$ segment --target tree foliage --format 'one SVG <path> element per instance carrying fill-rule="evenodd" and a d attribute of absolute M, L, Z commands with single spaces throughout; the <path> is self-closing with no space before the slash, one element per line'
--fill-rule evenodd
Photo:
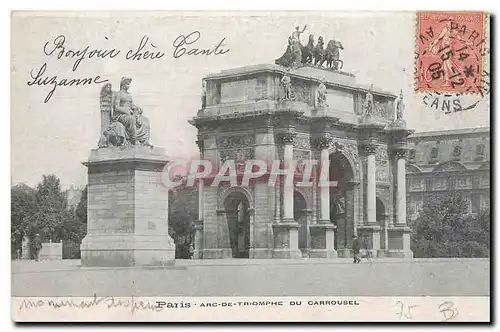
<path fill-rule="evenodd" d="M 459 193 L 451 192 L 442 197 L 436 196 L 431 197 L 425 201 L 421 212 L 412 225 L 412 249 L 415 257 L 489 257 L 490 245 L 490 214 L 489 209 L 482 211 L 478 214 L 472 215 L 468 213 L 468 207 L 467 203 Z"/>
<path fill-rule="evenodd" d="M 194 240 L 194 224 L 198 217 L 198 192 L 196 188 L 182 186 L 170 191 L 169 196 L 169 233 L 176 243 L 176 258 L 190 258 L 192 254 L 191 250 Z"/>
<path fill-rule="evenodd" d="M 35 197 L 35 190 L 25 184 L 19 184 L 11 187 L 11 253 L 13 254 L 22 249 L 22 241 L 25 234 L 29 232 L 30 222 L 35 214 L 37 207 Z"/>
<path fill-rule="evenodd" d="M 42 242 L 58 242 L 63 241 L 63 258 L 79 258 L 79 247 L 81 239 L 86 235 L 86 193 L 82 198 L 76 210 L 72 207 L 68 207 L 67 195 L 61 188 L 59 179 L 55 175 L 51 174 L 49 175 L 44 175 L 42 180 L 35 189 L 24 184 L 20 184 L 11 188 L 11 244 L 12 252 L 14 253 L 22 249 L 22 240 L 26 237 L 31 241 L 36 234 L 40 234 Z M 77 248 L 77 254 L 71 254 L 70 257 L 65 257 L 64 252 L 64 246 L 68 244 Z M 81 212 L 85 209 L 85 213 Z"/>

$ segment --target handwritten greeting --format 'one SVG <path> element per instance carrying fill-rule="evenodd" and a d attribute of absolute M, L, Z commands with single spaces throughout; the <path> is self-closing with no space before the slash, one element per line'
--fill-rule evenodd
<path fill-rule="evenodd" d="M 124 51 L 118 48 L 99 49 L 88 45 L 77 48 L 73 48 L 69 46 L 65 35 L 61 34 L 44 44 L 43 51 L 44 56 L 56 58 L 58 60 L 69 59 L 73 61 L 73 65 L 70 74 L 65 77 L 49 74 L 47 62 L 45 62 L 36 69 L 31 69 L 29 74 L 31 79 L 26 84 L 31 87 L 42 87 L 49 86 L 50 88 L 43 103 L 48 103 L 51 99 L 58 87 L 76 87 L 92 85 L 96 85 L 108 82 L 108 79 L 101 77 L 101 75 L 91 76 L 79 76 L 74 73 L 79 69 L 82 62 L 92 60 L 101 60 L 112 59 L 122 57 L 126 60 L 133 61 L 154 61 L 164 58 L 165 53 L 157 44 L 152 41 L 148 35 L 143 36 L 136 47 Z M 205 48 L 197 46 L 202 36 L 201 31 L 194 31 L 185 35 L 181 34 L 172 41 L 172 58 L 177 59 L 184 57 L 211 56 L 220 56 L 228 53 L 230 49 L 226 47 L 226 40 L 224 36 L 218 43 L 211 47 Z"/>

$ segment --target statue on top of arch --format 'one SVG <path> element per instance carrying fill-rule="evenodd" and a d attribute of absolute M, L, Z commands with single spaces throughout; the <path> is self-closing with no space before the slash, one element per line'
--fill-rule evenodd
<path fill-rule="evenodd" d="M 325 49 L 322 35 L 318 38 L 318 42 L 315 46 L 314 35 L 310 33 L 307 45 L 303 46 L 300 41 L 300 37 L 305 31 L 308 25 L 305 25 L 301 31 L 300 26 L 296 26 L 294 32 L 288 38 L 288 43 L 286 51 L 280 58 L 275 60 L 275 63 L 282 66 L 295 68 L 307 64 L 321 67 L 325 64 L 325 68 L 335 70 L 340 70 L 343 66 L 343 62 L 340 58 L 340 50 L 344 50 L 342 43 L 333 39 L 328 42 Z"/>
<path fill-rule="evenodd" d="M 105 84 L 101 90 L 100 98 L 101 120 L 101 136 L 98 143 L 99 148 L 114 146 L 126 146 L 137 145 L 152 146 L 150 142 L 150 126 L 149 121 L 143 114 L 143 109 L 133 103 L 132 95 L 128 92 L 132 78 L 122 77 L 120 84 L 120 91 L 112 92 L 112 87 L 110 83 Z"/>

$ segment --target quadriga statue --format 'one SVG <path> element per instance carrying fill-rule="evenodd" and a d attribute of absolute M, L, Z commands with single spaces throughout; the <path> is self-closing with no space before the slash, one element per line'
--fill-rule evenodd
<path fill-rule="evenodd" d="M 132 96 L 128 91 L 132 79 L 124 77 L 121 81 L 119 91 L 113 92 L 110 82 L 102 87 L 100 97 L 101 119 L 101 136 L 98 145 L 100 147 L 118 146 L 141 145 L 151 146 L 150 139 L 150 126 L 149 121 L 143 114 L 142 109 L 133 103 Z"/>

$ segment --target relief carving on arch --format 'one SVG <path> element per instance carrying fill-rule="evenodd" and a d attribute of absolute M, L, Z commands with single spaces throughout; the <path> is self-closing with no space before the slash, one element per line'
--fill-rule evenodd
<path fill-rule="evenodd" d="M 248 148 L 244 149 L 222 150 L 220 152 L 220 160 L 222 164 L 228 160 L 234 160 L 236 168 L 237 173 L 242 173 L 245 169 L 245 164 L 247 160 L 254 159 L 254 148 Z"/>
<path fill-rule="evenodd" d="M 232 148 L 244 146 L 254 145 L 255 143 L 255 135 L 251 134 L 247 134 L 249 135 L 242 135 L 226 136 L 218 137 L 217 140 L 217 146 L 220 148 Z"/>
<path fill-rule="evenodd" d="M 305 81 L 300 80 L 296 80 L 293 88 L 294 88 L 295 101 L 300 101 L 312 106 L 311 89 L 310 84 Z"/>
<path fill-rule="evenodd" d="M 389 182 L 389 174 L 388 165 L 389 167 L 387 148 L 384 146 L 377 146 L 376 149 L 375 153 L 376 167 L 376 181 Z"/>
<path fill-rule="evenodd" d="M 307 136 L 299 136 L 297 135 L 294 141 L 294 148 L 301 149 L 310 149 L 310 138 Z"/>
<path fill-rule="evenodd" d="M 230 192 L 242 192 L 247 199 L 251 209 L 253 206 L 253 194 L 252 189 L 246 186 L 232 187 L 231 186 L 229 182 L 222 182 L 218 187 L 217 199 L 217 203 L 218 209 L 219 210 L 225 209 L 224 204 L 225 199 L 232 193 Z"/>
<path fill-rule="evenodd" d="M 356 143 L 348 142 L 340 142 L 342 145 L 341 151 L 353 162 L 353 165 L 355 169 L 353 171 L 354 174 L 358 174 L 359 170 L 359 160 L 358 147 Z"/>

